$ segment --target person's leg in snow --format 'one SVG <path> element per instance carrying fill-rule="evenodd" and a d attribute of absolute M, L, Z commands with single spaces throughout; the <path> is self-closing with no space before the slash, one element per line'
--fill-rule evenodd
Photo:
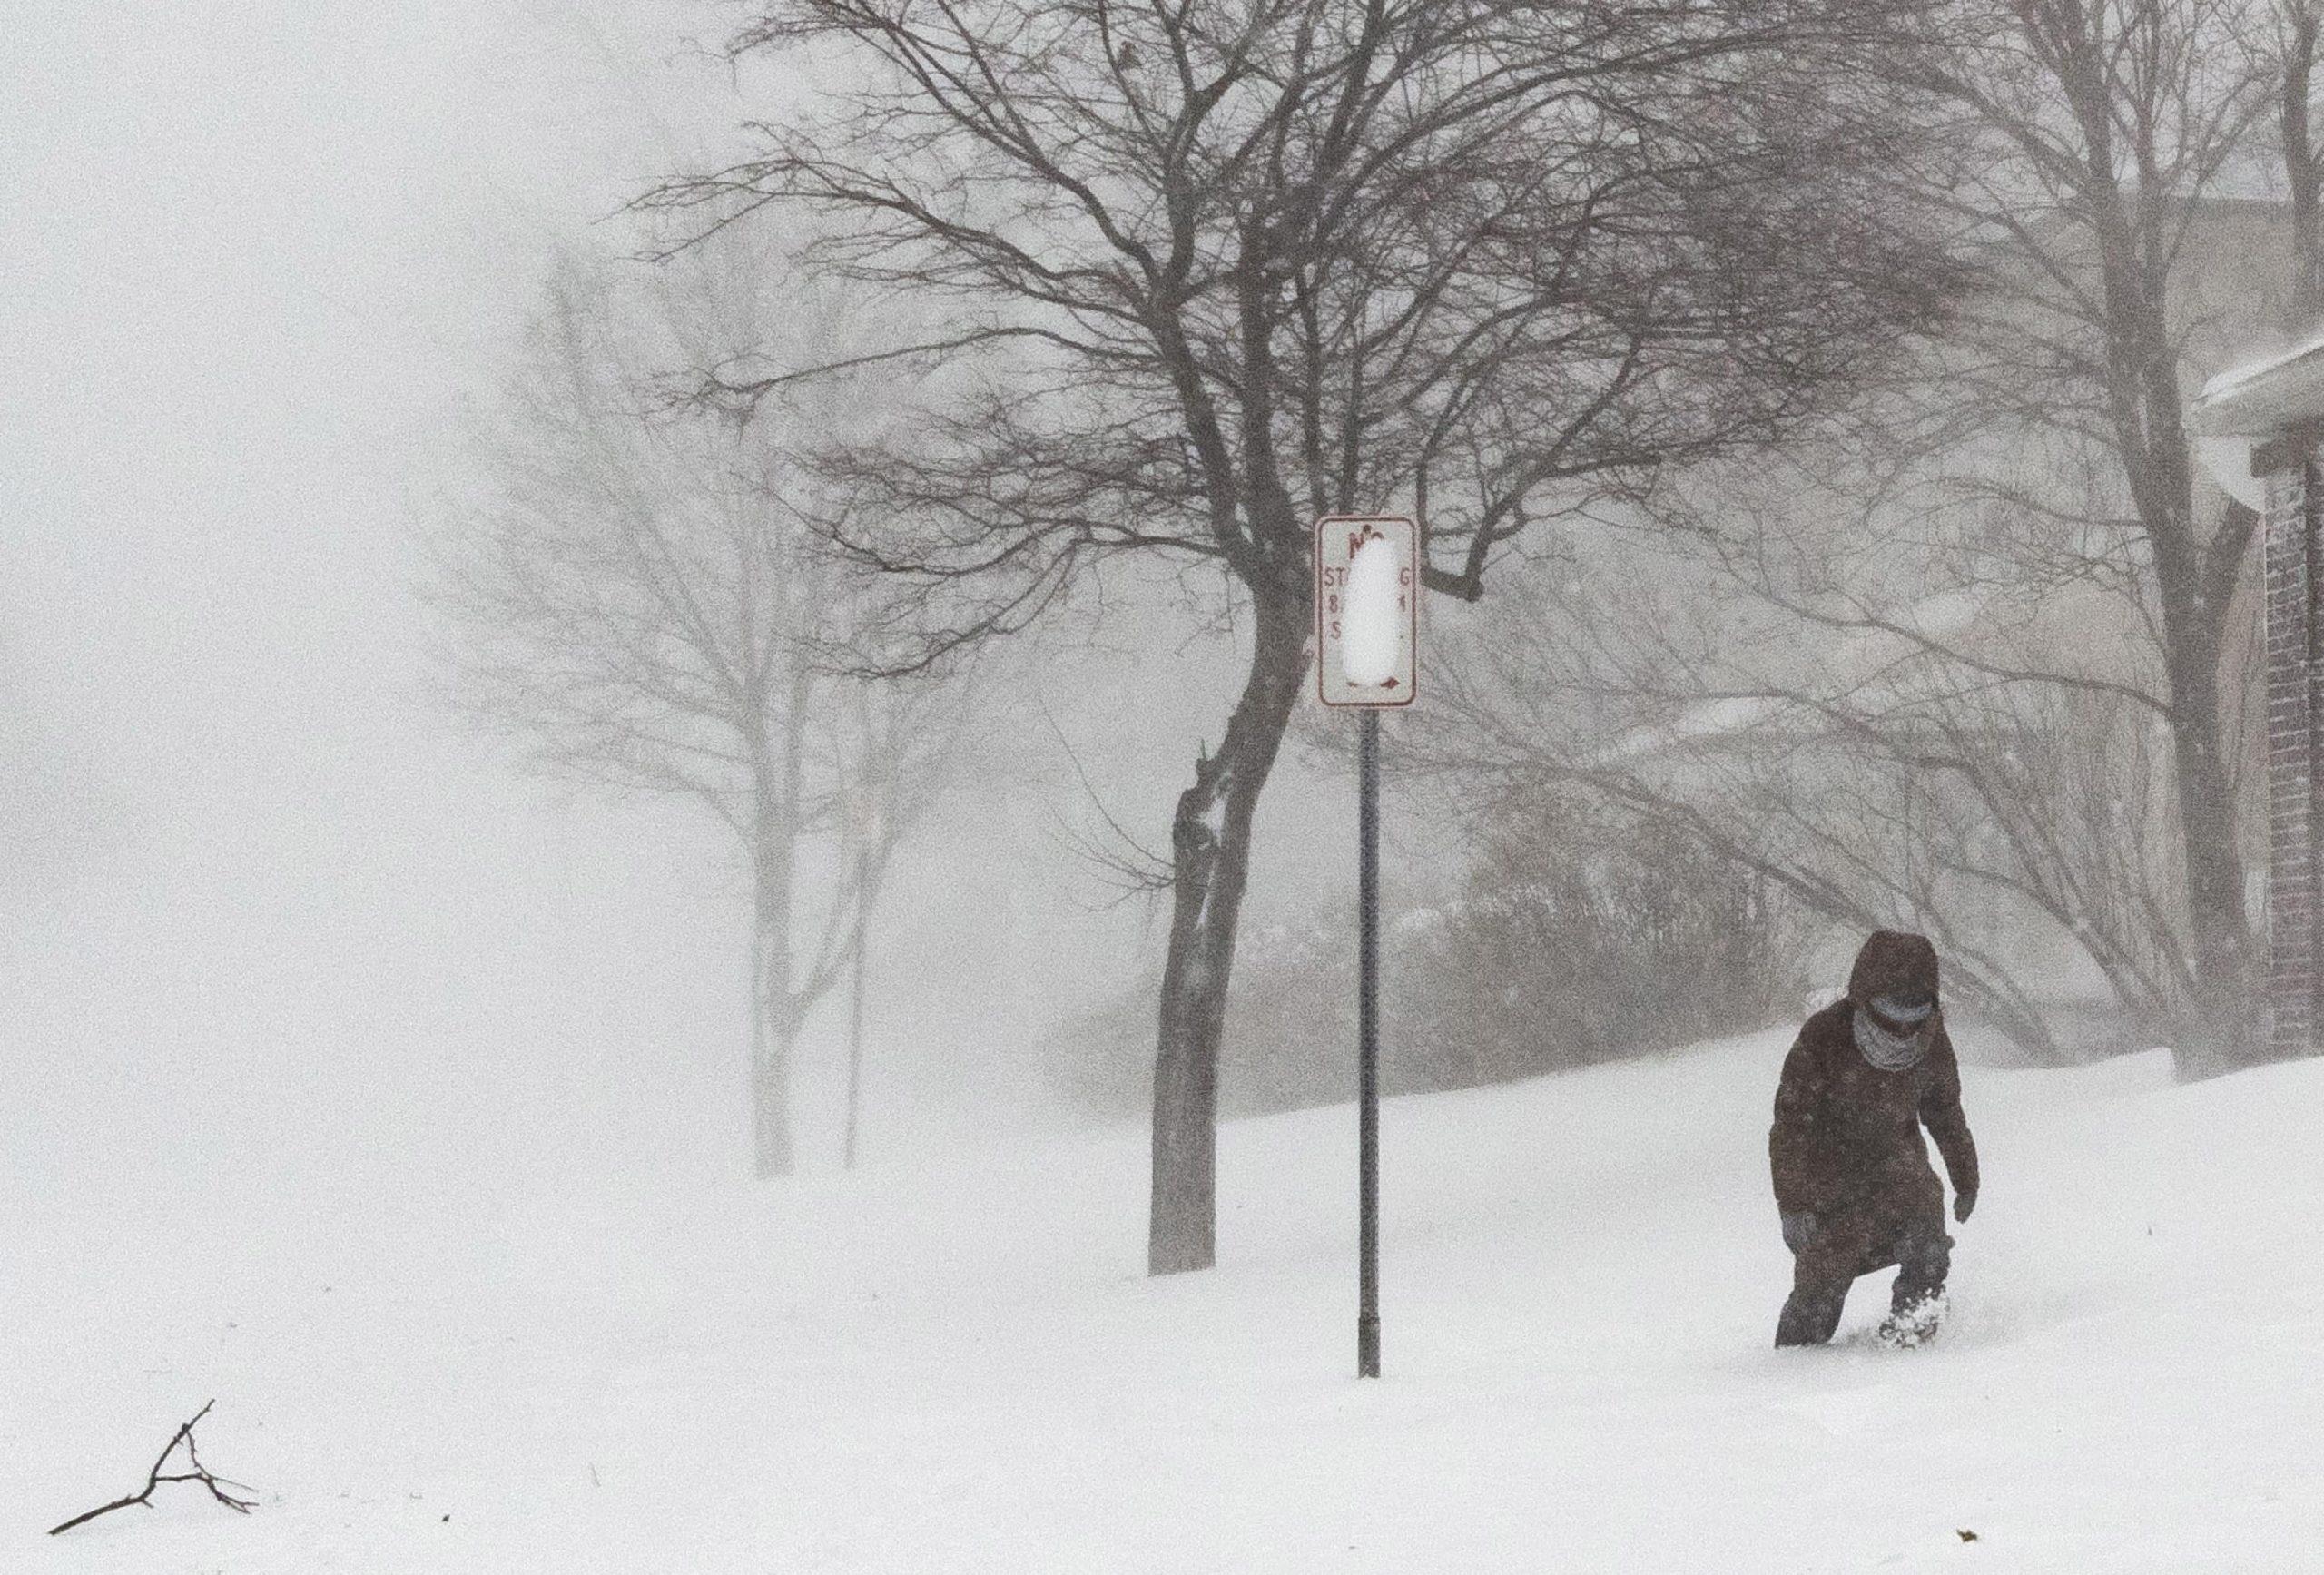
<path fill-rule="evenodd" d="M 1890 1206 L 1837 1214 L 1799 1236 L 1794 1250 L 1794 1287 L 1779 1316 L 1775 1343 L 1779 1347 L 1828 1343 L 1836 1331 L 1854 1280 L 1895 1265 L 1899 1269 L 1891 1292 L 1890 1314 L 1877 1329 L 1881 1339 L 1898 1345 L 1917 1345 L 1932 1336 L 1943 1314 L 1952 1240 L 1943 1228 L 1942 1196 L 1932 1177 L 1926 1190 L 1915 1188 L 1901 1216 Z"/>
<path fill-rule="evenodd" d="M 1845 1280 L 1836 1286 L 1827 1282 L 1806 1281 L 1796 1273 L 1795 1285 L 1779 1315 L 1774 1344 L 1778 1347 L 1826 1344 L 1835 1334 L 1843 1311 L 1848 1285 Z"/>
<path fill-rule="evenodd" d="M 1812 1229 L 1799 1235 L 1794 1246 L 1794 1285 L 1778 1318 L 1775 1343 L 1778 1347 L 1826 1344 L 1837 1329 L 1849 1288 L 1856 1278 L 1877 1265 L 1867 1265 L 1867 1259 L 1879 1256 L 1873 1247 L 1878 1235 L 1853 1214 L 1843 1213 L 1816 1221 Z"/>
<path fill-rule="evenodd" d="M 1907 1348 L 1924 1344 L 1934 1335 L 1946 1311 L 1945 1283 L 1949 1268 L 1952 1239 L 1944 1229 L 1941 1193 L 1908 1217 L 1896 1246 L 1899 1271 L 1892 1289 L 1890 1313 L 1878 1330 L 1881 1338 L 1893 1344 Z"/>

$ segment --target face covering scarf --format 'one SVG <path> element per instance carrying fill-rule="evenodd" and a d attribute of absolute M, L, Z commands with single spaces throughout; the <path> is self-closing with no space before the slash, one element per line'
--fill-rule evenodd
<path fill-rule="evenodd" d="M 1922 1058 L 1933 1039 L 1935 1003 L 1925 1001 L 1907 1004 L 1891 997 L 1879 997 L 1873 1003 L 1881 1016 L 1904 1026 L 1902 1033 L 1890 1030 L 1870 1011 L 1860 1006 L 1853 1016 L 1853 1030 L 1856 1045 L 1866 1061 L 1879 1070 L 1894 1072 L 1909 1068 Z"/>

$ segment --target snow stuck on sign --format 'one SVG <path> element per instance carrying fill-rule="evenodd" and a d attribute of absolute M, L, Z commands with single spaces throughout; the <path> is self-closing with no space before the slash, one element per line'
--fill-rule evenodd
<path fill-rule="evenodd" d="M 1399 594 L 1399 560 L 1394 543 L 1385 536 L 1373 536 L 1356 551 L 1348 570 L 1341 653 L 1343 671 L 1350 684 L 1379 688 L 1395 674 L 1403 620 Z"/>
<path fill-rule="evenodd" d="M 1315 596 L 1318 696 L 1327 706 L 1392 707 L 1406 705 L 1413 699 L 1417 656 L 1417 613 L 1421 538 L 1417 522 L 1403 517 L 1329 517 L 1318 522 L 1315 536 Z"/>

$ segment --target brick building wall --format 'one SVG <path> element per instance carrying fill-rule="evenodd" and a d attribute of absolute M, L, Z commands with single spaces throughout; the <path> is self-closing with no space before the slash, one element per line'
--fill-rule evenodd
<path fill-rule="evenodd" d="M 2324 876 L 2324 858 L 2319 858 L 2319 756 L 2324 738 L 2324 638 L 2320 638 L 2319 594 L 2324 584 L 2318 531 L 2316 438 L 2302 431 L 2281 435 L 2254 452 L 2253 471 L 2267 477 L 2267 511 L 2263 549 L 2269 832 L 2267 1031 L 2270 1049 L 2276 1057 L 2308 1055 L 2315 1047 L 2319 1014 L 2319 876 Z"/>

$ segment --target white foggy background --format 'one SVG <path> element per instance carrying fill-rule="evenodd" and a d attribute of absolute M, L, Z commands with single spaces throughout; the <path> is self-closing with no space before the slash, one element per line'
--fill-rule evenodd
<path fill-rule="evenodd" d="M 721 5 L 487 3 L 362 7 L 208 3 L 152 10 L 9 4 L 0 74 L 0 1165 L 120 1192 L 57 1202 L 137 1205 L 181 1179 L 240 1176 L 256 1195 L 534 1166 L 544 1187 L 576 1171 L 740 1176 L 746 1168 L 745 891 L 721 828 L 685 804 L 586 795 L 528 778 L 429 702 L 413 527 L 471 487 L 467 413 L 491 399 L 557 245 L 623 245 L 616 205 L 692 155 L 724 145 L 750 107 L 722 64 L 684 43 L 721 37 L 732 15 Z M 1167 918 L 1137 901 L 1093 911 L 1105 889 L 1052 836 L 1056 812 L 1088 818 L 1044 704 L 1116 816 L 1156 847 L 1200 739 L 1221 730 L 1237 676 L 1219 642 L 1185 645 L 1181 624 L 1153 641 L 1047 663 L 997 753 L 1019 773 L 954 794 L 906 846 L 874 920 L 862 1152 L 871 1164 L 1011 1139 L 1064 1119 L 1032 1071 L 1030 1041 L 1049 1021 L 1133 981 Z M 1246 923 L 1297 909 L 1353 875 L 1347 784 L 1302 767 L 1292 748 L 1265 802 Z M 797 1119 L 808 1169 L 837 1163 L 845 992 L 828 998 L 803 1048 Z"/>

